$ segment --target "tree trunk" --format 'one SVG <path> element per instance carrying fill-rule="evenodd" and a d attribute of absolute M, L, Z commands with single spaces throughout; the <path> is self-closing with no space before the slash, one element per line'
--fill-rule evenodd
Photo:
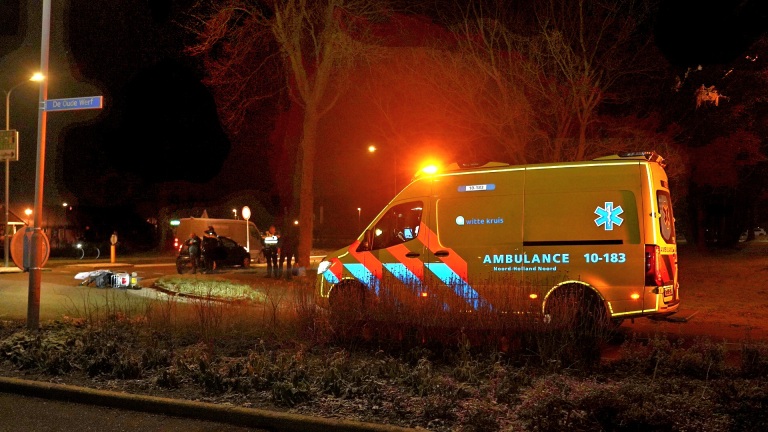
<path fill-rule="evenodd" d="M 299 197 L 299 224 L 300 232 L 298 248 L 298 263 L 300 267 L 308 268 L 310 263 L 310 257 L 313 235 L 314 183 L 313 179 L 314 171 L 314 164 L 319 117 L 316 108 L 308 105 L 305 109 L 305 114 L 303 124 L 303 133 L 298 156 L 297 173 L 300 178 Z"/>

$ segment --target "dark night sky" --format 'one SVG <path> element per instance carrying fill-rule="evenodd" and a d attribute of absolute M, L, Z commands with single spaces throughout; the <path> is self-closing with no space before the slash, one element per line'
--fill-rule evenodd
<path fill-rule="evenodd" d="M 662 3 L 656 33 L 657 43 L 668 60 L 677 66 L 715 65 L 729 63 L 742 54 L 754 41 L 758 36 L 768 30 L 768 2 L 761 0 L 745 0 L 741 1 L 721 0 L 704 2 L 696 0 L 667 0 Z"/>
<path fill-rule="evenodd" d="M 205 184 L 207 189 L 243 189 L 244 185 L 264 183 L 255 170 L 239 174 L 237 180 L 220 173 L 224 170 L 243 169 L 238 164 L 250 150 L 233 151 L 219 123 L 213 101 L 194 65 L 183 53 L 182 31 L 172 20 L 175 7 L 187 2 L 129 0 L 118 2 L 96 3 L 84 0 L 72 0 L 65 9 L 62 2 L 53 2 L 48 99 L 103 94 L 106 106 L 100 111 L 77 111 L 48 114 L 46 173 L 46 205 L 65 201 L 91 201 L 104 191 L 122 189 L 129 195 L 138 196 L 151 184 L 167 181 L 183 181 L 174 187 L 186 187 Z M 0 16 L 4 20 L 0 37 L 0 88 L 7 88 L 22 81 L 40 66 L 40 0 L 3 0 L 0 4 Z M 24 83 L 13 91 L 11 99 L 11 127 L 21 131 L 20 161 L 11 163 L 11 199 L 29 204 L 33 199 L 37 112 L 37 86 Z M 120 198 L 113 194 L 103 199 L 109 203 L 119 203 Z"/>
<path fill-rule="evenodd" d="M 250 188 L 270 190 L 271 183 L 259 160 L 269 154 L 266 134 L 257 135 L 246 145 L 231 146 L 219 124 L 212 98 L 201 82 L 193 62 L 183 54 L 184 35 L 174 21 L 192 0 L 127 0 L 103 2 L 88 0 L 71 0 L 67 2 L 54 1 L 49 99 L 104 94 L 106 108 L 100 112 L 49 113 L 46 201 L 51 204 L 85 195 L 98 195 L 98 189 L 88 172 L 108 175 L 116 166 L 122 174 L 110 180 L 129 190 L 164 181 L 183 181 L 209 191 L 227 192 Z M 664 2 L 655 34 L 660 47 L 671 63 L 677 67 L 726 63 L 741 55 L 751 42 L 766 29 L 768 2 L 761 0 L 701 2 L 693 0 L 670 0 Z M 0 5 L 0 88 L 7 88 L 23 79 L 39 65 L 40 13 L 42 0 L 1 0 Z M 11 127 L 22 131 L 21 161 L 11 163 L 11 200 L 33 200 L 37 89 L 31 85 L 13 91 Z"/>

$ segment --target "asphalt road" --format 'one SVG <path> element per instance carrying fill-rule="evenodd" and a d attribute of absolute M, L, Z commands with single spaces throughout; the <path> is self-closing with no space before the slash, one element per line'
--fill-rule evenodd
<path fill-rule="evenodd" d="M 44 382 L 20 380 L 0 376 L 0 432 L 59 431 L 97 432 L 138 431 L 220 431 L 229 432 L 266 430 L 253 427 L 245 427 L 208 420 L 195 420 L 196 417 L 241 424 L 282 425 L 269 427 L 271 431 L 310 431 L 385 432 L 406 430 L 392 426 L 351 422 L 340 419 L 324 419 L 280 413 L 246 411 L 226 411 L 235 408 L 224 406 L 202 407 L 189 405 L 189 401 L 171 399 L 159 402 L 140 395 L 111 394 L 106 397 L 97 390 L 67 386 L 66 390 L 50 391 Z M 146 282 L 164 275 L 177 274 L 173 257 L 124 258 L 113 264 L 106 260 L 50 260 L 42 273 L 40 315 L 40 321 L 59 319 L 64 315 L 79 316 L 84 309 L 102 307 L 109 303 L 114 307 L 116 301 L 130 301 L 137 297 L 155 297 L 159 295 L 154 289 L 146 288 L 135 290 L 84 286 L 74 277 L 77 273 L 102 269 L 116 271 L 135 272 Z M 30 274 L 4 269 L 0 274 L 0 320 L 26 319 Z M 263 278 L 265 264 L 245 269 L 233 269 L 220 272 L 234 279 L 253 280 Z M 134 405 L 158 405 L 165 407 L 144 412 Z M 156 412 L 174 412 L 186 417 L 156 414 Z M 136 411 L 101 406 L 136 407 Z M 103 403 L 105 397 L 110 403 Z"/>
<path fill-rule="evenodd" d="M 230 432 L 261 431 L 262 429 L 239 427 L 226 424 L 89 405 L 36 398 L 0 392 L 0 432 L 59 431 L 103 432 L 134 431 L 221 431 Z M 126 296 L 114 296 L 114 289 L 83 286 L 74 277 L 78 272 L 106 269 L 116 271 L 137 272 L 141 278 L 155 278 L 177 272 L 172 257 L 156 257 L 151 259 L 133 258 L 125 259 L 113 264 L 106 260 L 50 260 L 42 273 L 40 317 L 41 321 L 58 319 L 65 315 L 76 315 L 86 307 L 92 308 L 102 306 L 108 301 L 113 301 L 130 296 L 154 296 L 154 290 L 125 290 Z M 26 319 L 29 284 L 29 273 L 7 272 L 0 274 L 0 319 Z"/>
<path fill-rule="evenodd" d="M 109 259 L 91 260 L 48 260 L 41 274 L 40 321 L 59 319 L 63 316 L 82 316 L 83 310 L 98 308 L 115 301 L 129 301 L 138 297 L 157 297 L 157 292 L 151 289 L 129 290 L 120 289 L 125 295 L 115 295 L 115 289 L 80 285 L 81 281 L 74 278 L 78 273 L 99 270 L 110 270 L 116 272 L 136 272 L 143 285 L 162 276 L 176 274 L 175 259 L 170 256 L 158 256 L 154 257 L 130 257 L 117 259 L 115 263 L 110 263 Z M 26 319 L 29 290 L 29 273 L 24 273 L 12 268 L 0 272 L 0 319 Z M 265 264 L 259 264 L 247 269 L 225 269 L 218 275 L 228 275 L 235 278 L 256 279 L 265 274 Z"/>
<path fill-rule="evenodd" d="M 114 298 L 106 289 L 78 285 L 80 281 L 74 278 L 77 273 L 101 269 L 130 272 L 135 271 L 142 277 L 158 277 L 164 274 L 175 273 L 175 266 L 167 259 L 153 264 L 134 264 L 123 262 L 110 265 L 109 260 L 93 261 L 49 261 L 41 274 L 40 321 L 58 319 L 65 315 L 75 315 L 86 306 L 100 307 Z M 29 273 L 11 272 L 12 273 L 0 273 L 0 319 L 26 319 L 29 289 Z M 151 295 L 150 290 L 125 290 L 132 296 L 140 296 Z"/>
<path fill-rule="evenodd" d="M 85 432 L 199 432 L 240 432 L 263 431 L 263 429 L 240 427 L 226 424 L 125 410 L 50 400 L 5 393 L 0 393 L 0 432 L 68 432 L 72 431 Z"/>

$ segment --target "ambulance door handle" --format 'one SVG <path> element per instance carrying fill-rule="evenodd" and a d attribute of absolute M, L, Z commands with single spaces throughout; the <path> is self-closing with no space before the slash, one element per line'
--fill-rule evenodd
<path fill-rule="evenodd" d="M 437 257 L 445 257 L 449 255 L 449 252 L 444 250 L 440 250 L 442 251 L 437 251 L 433 254 Z"/>
<path fill-rule="evenodd" d="M 407 252 L 405 256 L 409 258 L 416 258 L 420 256 L 420 253 L 416 252 L 409 252 L 408 254 Z"/>

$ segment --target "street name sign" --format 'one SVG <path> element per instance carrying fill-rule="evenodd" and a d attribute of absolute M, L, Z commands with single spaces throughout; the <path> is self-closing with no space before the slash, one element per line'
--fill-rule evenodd
<path fill-rule="evenodd" d="M 51 99 L 45 101 L 45 111 L 66 111 L 73 110 L 96 109 L 101 109 L 103 106 L 103 96 L 92 96 L 88 97 L 80 97 L 60 99 Z"/>
<path fill-rule="evenodd" d="M 17 130 L 2 130 L 0 133 L 0 160 L 7 160 L 18 161 L 18 147 L 19 135 Z"/>

